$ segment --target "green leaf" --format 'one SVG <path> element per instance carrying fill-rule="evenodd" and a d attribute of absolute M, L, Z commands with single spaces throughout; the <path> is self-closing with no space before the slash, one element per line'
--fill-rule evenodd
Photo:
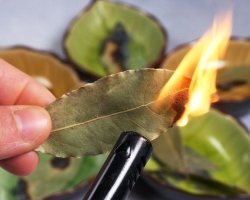
<path fill-rule="evenodd" d="M 159 137 L 152 141 L 153 146 L 154 150 L 153 154 L 165 167 L 169 168 L 174 171 L 183 172 L 183 174 L 186 170 L 186 168 L 184 158 L 184 152 L 181 136 L 175 129 L 177 127 L 173 127 L 166 132 L 160 135 Z"/>
<path fill-rule="evenodd" d="M 86 155 L 91 155 L 102 154 L 110 151 L 121 133 L 125 131 L 134 131 L 140 133 L 151 140 L 156 138 L 160 134 L 165 132 L 181 115 L 187 99 L 187 93 L 190 80 L 185 78 L 181 80 L 161 99 L 158 98 L 160 92 L 171 76 L 172 72 L 168 70 L 158 69 L 144 69 L 136 71 L 131 70 L 108 76 L 99 80 L 94 83 L 86 85 L 58 99 L 54 102 L 46 107 L 51 117 L 53 126 L 52 131 L 47 141 L 39 147 L 39 151 L 55 155 L 59 157 L 73 156 L 78 157 Z"/>
<path fill-rule="evenodd" d="M 147 167 L 151 177 L 153 176 L 164 185 L 168 186 L 171 185 L 181 190 L 195 194 L 233 195 L 250 193 L 249 190 L 250 179 L 249 172 L 250 163 L 248 159 L 250 156 L 250 141 L 249 136 L 245 130 L 240 126 L 236 120 L 231 117 L 214 110 L 212 110 L 208 113 L 199 117 L 191 119 L 185 127 L 172 128 L 173 134 L 181 134 L 185 146 L 184 151 L 184 155 L 186 170 L 184 174 L 174 173 L 166 168 L 170 164 L 161 162 L 161 164 L 154 161 L 151 161 L 155 166 L 152 171 L 150 167 Z M 159 144 L 162 146 L 162 155 L 168 155 L 163 144 Z M 170 143 L 169 141 L 161 140 L 166 145 Z"/>
<path fill-rule="evenodd" d="M 217 169 L 216 165 L 212 163 L 206 158 L 202 156 L 196 152 L 192 149 L 185 146 L 184 155 L 186 166 L 186 173 L 200 175 L 204 176 L 208 176 L 207 174 L 207 170 L 215 170 Z"/>
<path fill-rule="evenodd" d="M 44 154 L 40 154 L 40 162 L 37 169 L 30 175 L 25 177 L 19 178 L 3 170 L 0 170 L 1 179 L 0 182 L 0 195 L 1 199 L 9 199 L 7 200 L 16 199 L 21 199 L 24 197 L 31 199 L 43 199 L 55 195 L 64 195 L 65 192 L 72 191 L 76 190 L 77 187 L 86 180 L 98 173 L 106 158 L 107 157 L 102 155 L 93 157 L 86 157 L 81 159 L 69 158 L 59 158 Z"/>
<path fill-rule="evenodd" d="M 91 177 L 92 177 L 98 173 L 101 167 L 106 159 L 106 155 L 99 155 L 97 156 L 88 156 L 84 157 L 84 160 L 81 165 L 78 172 L 77 176 L 76 176 L 73 178 L 71 180 L 64 189 L 64 191 L 71 190 L 78 185 L 84 181 L 82 180 L 86 180 Z"/>
<path fill-rule="evenodd" d="M 210 112 L 202 116 L 192 119 L 185 127 L 181 127 L 180 131 L 183 137 L 184 144 L 197 152 L 202 156 L 206 158 L 211 162 L 216 165 L 217 169 L 215 170 L 207 170 L 211 178 L 222 183 L 233 186 L 237 187 L 250 193 L 249 184 L 250 186 L 250 141 L 249 136 L 245 130 L 238 124 L 238 122 L 231 117 L 214 110 L 211 110 Z"/>
<path fill-rule="evenodd" d="M 205 178 L 200 176 L 196 176 L 191 174 L 187 177 L 187 176 L 180 174 L 172 173 L 166 172 L 168 173 L 160 172 L 152 172 L 151 171 L 150 176 L 154 177 L 158 182 L 167 187 L 171 186 L 178 189 L 180 191 L 189 193 L 189 194 L 186 195 L 190 196 L 190 193 L 192 194 L 201 195 L 215 195 L 215 197 L 222 196 L 226 199 L 225 195 L 233 196 L 237 195 L 242 194 L 245 192 L 237 188 L 228 186 L 214 180 Z"/>
<path fill-rule="evenodd" d="M 49 155 L 44 154 L 40 154 L 40 163 L 36 171 L 29 176 L 23 178 L 23 180 L 27 183 L 28 191 L 29 191 L 28 195 L 35 199 L 37 199 L 51 195 L 56 193 L 61 192 L 62 189 L 65 188 L 69 181 L 70 181 L 75 178 L 81 169 L 80 168 L 80 167 L 84 159 L 65 158 L 64 160 L 58 161 L 62 163 L 65 162 L 65 166 L 63 167 L 57 167 L 52 163 L 53 159 L 58 159 L 54 157 Z M 61 159 L 63 158 L 58 158 Z"/>
<path fill-rule="evenodd" d="M 199 174 L 202 173 L 208 169 L 215 170 L 216 166 L 203 157 L 193 150 L 183 145 L 182 138 L 178 127 L 174 125 L 174 127 L 170 129 L 166 132 L 162 134 L 152 142 L 154 148 L 154 152 L 153 154 L 156 159 L 161 163 L 161 168 L 170 170 L 173 172 L 177 172 L 186 174 L 193 173 Z"/>
<path fill-rule="evenodd" d="M 94 3 L 79 16 L 69 28 L 64 44 L 68 56 L 80 69 L 97 77 L 102 77 L 110 74 L 109 69 L 107 72 L 105 64 L 102 61 L 102 55 L 101 50 L 105 42 L 118 24 L 121 24 L 125 31 L 128 38 L 126 45 L 127 58 L 124 63 L 127 69 L 138 69 L 154 65 L 157 62 L 162 58 L 166 43 L 166 37 L 164 29 L 161 26 L 155 19 L 133 7 L 114 2 L 98 0 Z M 114 49 L 119 48 L 123 49 L 124 46 L 119 42 L 115 42 L 111 40 Z M 114 58 L 111 51 L 109 57 Z M 112 69 L 112 61 L 110 66 L 107 67 Z"/>

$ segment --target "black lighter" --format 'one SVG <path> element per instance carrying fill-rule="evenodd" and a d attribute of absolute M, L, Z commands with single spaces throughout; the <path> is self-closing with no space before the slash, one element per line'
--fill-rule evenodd
<path fill-rule="evenodd" d="M 121 200 L 126 199 L 140 175 L 141 172 L 151 155 L 153 150 L 152 145 L 146 138 L 135 132 L 123 132 L 116 143 L 98 174 L 84 198 L 83 200 Z"/>

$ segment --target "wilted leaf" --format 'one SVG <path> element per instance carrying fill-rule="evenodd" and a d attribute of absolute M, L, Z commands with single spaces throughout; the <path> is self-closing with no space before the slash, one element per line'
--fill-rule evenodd
<path fill-rule="evenodd" d="M 164 166 L 169 168 L 174 171 L 183 172 L 183 173 L 186 171 L 185 167 L 185 163 L 183 153 L 183 146 L 181 136 L 179 132 L 175 131 L 176 127 L 173 127 L 166 132 L 160 135 L 159 137 L 152 141 L 153 146 L 154 150 L 153 154 Z"/>
<path fill-rule="evenodd" d="M 93 157 L 85 157 L 81 159 L 69 158 L 59 158 L 44 154 L 40 154 L 40 162 L 37 169 L 31 175 L 24 177 L 20 178 L 0 169 L 1 180 L 0 181 L 0 194 L 1 200 L 9 200 L 26 199 L 24 200 L 33 199 L 44 199 L 50 196 L 57 195 L 63 195 L 67 192 L 76 190 L 79 185 L 89 178 L 97 174 L 103 164 L 106 157 L 102 155 Z"/>
<path fill-rule="evenodd" d="M 79 67 L 79 69 L 96 77 L 102 77 L 121 70 L 134 70 L 154 66 L 163 56 L 166 43 L 166 36 L 165 31 L 155 19 L 139 10 L 130 6 L 115 2 L 99 0 L 92 4 L 81 14 L 78 17 L 69 28 L 64 43 L 67 55 L 74 64 Z M 118 35 L 117 32 L 117 26 L 123 29 L 118 29 Z"/>
<path fill-rule="evenodd" d="M 158 69 L 144 69 L 136 71 L 127 71 L 105 77 L 92 84 L 89 84 L 58 99 L 53 103 L 46 107 L 51 116 L 53 125 L 51 134 L 47 141 L 37 150 L 61 157 L 72 156 L 79 157 L 85 155 L 94 155 L 109 152 L 123 131 L 134 131 L 139 133 L 151 140 L 156 138 L 160 134 L 165 132 L 182 114 L 187 97 L 187 92 L 189 83 L 189 79 L 183 79 L 176 83 L 175 88 L 171 88 L 163 99 L 158 99 L 159 93 L 171 76 L 172 72 L 168 70 Z"/>
<path fill-rule="evenodd" d="M 211 110 L 210 112 L 202 116 L 193 119 L 184 127 L 179 128 L 182 135 L 184 144 L 197 152 L 202 156 L 206 158 L 211 162 L 216 165 L 217 169 L 215 170 L 207 170 L 208 175 L 209 173 L 210 178 L 225 184 L 237 187 L 250 193 L 250 187 L 249 189 L 250 181 L 250 140 L 249 136 L 245 130 L 231 117 L 222 114 L 215 110 Z"/>

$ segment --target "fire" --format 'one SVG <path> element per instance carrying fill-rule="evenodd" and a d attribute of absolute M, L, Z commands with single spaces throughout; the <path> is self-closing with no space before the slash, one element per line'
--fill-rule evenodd
<path fill-rule="evenodd" d="M 181 118 L 177 122 L 177 126 L 185 126 L 187 123 L 189 118 L 198 116 L 204 114 L 209 111 L 211 103 L 217 99 L 216 92 L 216 77 L 218 68 L 223 67 L 224 63 L 221 60 L 223 57 L 227 47 L 231 32 L 231 14 L 228 13 L 227 15 L 214 21 L 212 29 L 205 34 L 193 47 L 187 54 L 184 58 L 171 78 L 168 82 L 164 87 L 159 97 L 160 98 L 172 87 L 177 83 L 180 77 L 184 75 L 184 76 L 192 78 L 191 81 L 189 91 L 189 100 L 185 106 L 185 110 Z"/>

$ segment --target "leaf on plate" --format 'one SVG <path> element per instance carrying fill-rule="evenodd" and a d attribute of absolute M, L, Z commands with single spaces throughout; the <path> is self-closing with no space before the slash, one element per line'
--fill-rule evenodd
<path fill-rule="evenodd" d="M 174 173 L 168 170 L 166 170 L 161 166 L 155 167 L 155 170 L 149 170 L 149 175 L 153 175 L 157 180 L 161 180 L 162 184 L 167 186 L 172 185 L 181 190 L 192 193 L 209 195 L 214 194 L 221 195 L 244 194 L 250 194 L 249 188 L 250 182 L 250 175 L 249 171 L 250 165 L 250 139 L 248 134 L 234 118 L 211 109 L 209 113 L 190 120 L 186 126 L 169 130 L 175 130 L 177 134 L 181 134 L 183 140 L 185 165 L 188 176 L 186 174 Z M 157 162 L 150 162 L 157 166 Z"/>
<path fill-rule="evenodd" d="M 128 53 L 128 45 L 129 37 L 125 29 L 122 24 L 118 23 L 111 32 L 109 36 L 106 38 L 101 46 L 101 59 L 103 63 L 104 67 L 107 72 L 107 74 L 111 74 L 116 73 L 127 70 L 126 62 L 129 56 Z"/>
<path fill-rule="evenodd" d="M 149 15 L 129 5 L 109 1 L 97 0 L 92 4 L 82 13 L 78 17 L 69 28 L 64 43 L 66 52 L 71 61 L 81 70 L 96 77 L 103 77 L 115 72 L 126 69 L 134 70 L 154 66 L 162 59 L 167 40 L 164 28 L 160 24 L 157 20 Z M 117 27 L 118 26 L 119 30 L 117 33 Z"/>
<path fill-rule="evenodd" d="M 185 146 L 184 151 L 184 157 L 186 165 L 186 170 L 190 175 L 190 173 L 198 175 L 206 176 L 210 176 L 207 174 L 207 170 L 215 170 L 217 169 L 216 165 L 212 163 L 207 159 L 196 152 L 192 149 Z"/>
<path fill-rule="evenodd" d="M 187 99 L 187 93 L 190 80 L 183 77 L 173 88 L 170 89 L 164 98 L 158 99 L 159 93 L 171 76 L 173 72 L 168 70 L 160 69 L 144 69 L 136 71 L 131 70 L 105 77 L 91 84 L 88 84 L 70 93 L 65 95 L 46 107 L 51 116 L 53 127 L 49 139 L 39 147 L 39 151 L 62 157 L 70 156 L 79 157 L 86 155 L 93 155 L 102 154 L 110 151 L 121 133 L 125 131 L 134 131 L 141 134 L 150 140 L 155 139 L 160 134 L 165 132 L 168 128 L 172 126 L 182 113 Z"/>
<path fill-rule="evenodd" d="M 186 126 L 180 128 L 184 144 L 198 153 L 207 159 L 211 162 L 216 165 L 217 169 L 215 170 L 207 170 L 207 173 L 209 173 L 210 178 L 220 182 L 224 184 L 234 186 L 243 190 L 250 194 L 250 187 L 249 189 L 250 181 L 250 140 L 249 136 L 245 130 L 236 120 L 229 116 L 214 110 L 209 111 L 211 112 L 196 118 L 192 118 Z"/>
<path fill-rule="evenodd" d="M 228 66 L 218 71 L 217 84 L 218 93 L 220 97 L 220 101 L 231 102 L 237 102 L 242 101 L 248 98 L 250 98 L 250 65 L 242 65 L 240 66 Z"/>
<path fill-rule="evenodd" d="M 183 152 L 183 146 L 181 136 L 175 129 L 177 127 L 173 127 L 166 132 L 160 135 L 159 137 L 152 141 L 153 146 L 154 150 L 153 155 L 166 167 L 171 169 L 169 170 L 185 173 L 186 169 Z"/>
<path fill-rule="evenodd" d="M 54 195 L 58 195 L 62 196 L 68 193 L 67 192 L 76 190 L 80 185 L 82 183 L 91 177 L 98 173 L 106 158 L 107 157 L 103 155 L 92 157 L 85 157 L 80 159 L 70 158 L 60 158 L 45 154 L 40 154 L 40 162 L 37 168 L 31 175 L 19 178 L 5 171 L 1 172 L 0 170 L 1 178 L 1 182 L 8 182 L 8 187 L 1 183 L 0 184 L 0 191 L 4 192 L 5 195 L 12 198 L 0 198 L 4 199 L 43 199 L 50 197 Z"/>
<path fill-rule="evenodd" d="M 219 101 L 224 102 L 239 102 L 250 98 L 250 59 L 249 55 L 250 51 L 250 44 L 249 40 L 231 38 L 229 42 L 228 48 L 222 61 L 224 62 L 224 66 L 218 70 L 218 75 L 216 81 L 217 88 L 219 96 Z M 176 48 L 169 54 L 165 60 L 161 65 L 161 68 L 172 70 L 176 70 L 180 63 L 195 44 L 193 41 L 192 43 L 186 44 Z M 185 76 L 190 77 L 190 74 L 182 74 Z"/>
<path fill-rule="evenodd" d="M 46 87 L 57 97 L 59 97 L 66 93 L 85 84 L 80 81 L 77 75 L 70 67 L 70 66 L 64 63 L 55 56 L 47 52 L 38 51 L 24 47 L 16 47 L 14 48 L 4 49 L 0 49 L 0 57 L 17 68 L 30 76 L 34 77 L 35 79 Z"/>
<path fill-rule="evenodd" d="M 227 199 L 226 195 L 227 196 L 234 196 L 238 195 L 245 194 L 245 192 L 238 188 L 227 185 L 225 185 L 215 180 L 204 178 L 206 177 L 197 176 L 190 174 L 188 178 L 184 175 L 183 174 L 156 172 L 151 172 L 149 176 L 152 177 L 157 180 L 158 183 L 160 183 L 166 187 L 166 191 L 169 187 L 171 188 L 175 187 L 174 194 L 176 194 L 176 189 L 178 189 L 180 195 L 181 193 L 182 199 L 217 199 L 223 199 Z M 200 195 L 202 196 L 189 196 L 192 194 Z M 209 198 L 209 197 L 206 195 L 211 195 L 214 196 Z M 239 199 L 236 197 L 232 199 Z M 170 195 L 170 190 L 169 193 Z"/>
<path fill-rule="evenodd" d="M 194 174 L 199 174 L 206 175 L 206 170 L 215 170 L 216 166 L 207 159 L 199 154 L 193 150 L 183 145 L 182 138 L 178 127 L 174 126 L 154 140 L 152 142 L 154 149 L 154 156 L 164 167 L 168 168 L 172 171 L 179 172 L 187 175 L 191 173 Z"/>

